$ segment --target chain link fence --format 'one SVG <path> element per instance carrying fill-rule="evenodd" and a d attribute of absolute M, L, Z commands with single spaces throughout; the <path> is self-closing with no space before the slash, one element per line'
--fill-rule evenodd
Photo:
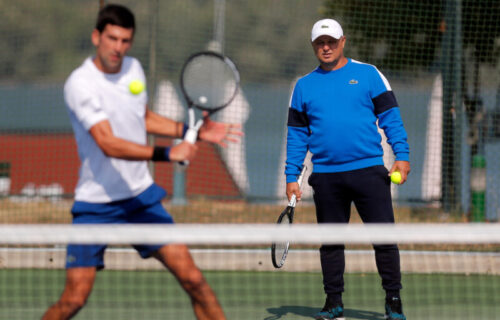
<path fill-rule="evenodd" d="M 346 56 L 375 65 L 387 76 L 398 100 L 409 138 L 412 172 L 406 185 L 392 188 L 397 207 L 435 208 L 446 213 L 455 213 L 472 221 L 497 221 L 500 214 L 500 83 L 499 70 L 500 28 L 498 24 L 500 4 L 493 1 L 421 1 L 413 3 L 391 0 L 372 1 L 206 0 L 116 1 L 131 8 L 136 13 L 137 29 L 131 54 L 142 62 L 148 78 L 149 108 L 177 120 L 185 119 L 185 103 L 179 90 L 179 72 L 186 58 L 198 50 L 220 50 L 235 62 L 241 74 L 241 92 L 232 105 L 216 116 L 217 120 L 241 123 L 246 133 L 241 143 L 222 149 L 202 143 L 199 156 L 186 171 L 172 164 L 160 164 L 151 168 L 158 183 L 169 191 L 169 204 L 188 204 L 186 212 L 194 209 L 188 205 L 194 200 L 238 201 L 248 203 L 283 203 L 285 186 L 284 171 L 287 115 L 291 91 L 295 80 L 315 68 L 317 64 L 310 46 L 310 30 L 316 20 L 326 17 L 337 19 L 342 25 L 347 39 Z M 62 97 L 63 84 L 68 74 L 93 52 L 90 36 L 99 7 L 107 1 L 88 0 L 68 1 L 0 0 L 0 93 L 0 186 L 1 206 L 20 211 L 11 202 L 22 203 L 34 198 L 48 200 L 71 198 L 78 176 L 78 159 L 69 121 Z M 390 150 L 385 147 L 387 167 L 394 161 Z M 154 143 L 169 145 L 176 142 L 159 137 Z M 311 190 L 305 187 L 306 198 L 311 199 Z M 0 222 L 17 220 L 0 216 Z"/>

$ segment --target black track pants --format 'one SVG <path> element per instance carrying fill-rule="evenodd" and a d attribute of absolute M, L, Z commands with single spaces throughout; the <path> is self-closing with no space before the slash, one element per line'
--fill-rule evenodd
<path fill-rule="evenodd" d="M 313 173 L 308 180 L 313 189 L 318 223 L 348 223 L 350 219 L 351 204 L 354 203 L 361 218 L 364 223 L 394 223 L 394 216 L 390 191 L 390 182 L 387 169 L 383 166 L 376 166 L 352 171 L 335 173 Z M 337 294 L 344 291 L 344 284 L 343 275 L 345 267 L 344 245 L 323 245 L 320 249 L 320 253 L 323 276 L 324 289 L 327 294 Z M 385 290 L 392 293 L 397 292 L 402 288 L 401 280 L 399 250 L 396 244 L 388 244 L 384 245 L 374 245 L 377 269 L 382 279 L 382 285 Z"/>

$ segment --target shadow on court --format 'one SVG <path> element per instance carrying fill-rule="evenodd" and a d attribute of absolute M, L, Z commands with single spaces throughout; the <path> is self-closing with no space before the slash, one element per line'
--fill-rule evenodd
<path fill-rule="evenodd" d="M 267 310 L 271 315 L 263 319 L 265 320 L 269 320 L 286 319 L 291 316 L 296 315 L 312 319 L 319 310 L 319 308 L 315 308 L 302 306 L 282 306 L 275 308 L 268 308 Z M 363 310 L 349 309 L 344 309 L 344 316 L 349 319 L 377 320 L 384 319 L 384 314 L 377 312 L 367 311 Z"/>

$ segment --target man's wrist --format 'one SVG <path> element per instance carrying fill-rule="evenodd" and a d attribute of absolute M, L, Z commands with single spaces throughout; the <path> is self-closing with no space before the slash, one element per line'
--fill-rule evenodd
<path fill-rule="evenodd" d="M 179 122 L 179 123 L 181 126 L 181 130 L 178 130 L 179 133 L 180 131 L 180 137 L 183 138 L 185 137 L 187 130 L 188 132 L 189 126 L 185 123 L 183 123 Z"/>
<path fill-rule="evenodd" d="M 170 151 L 170 147 L 155 146 L 153 152 L 151 159 L 153 161 L 170 161 L 170 155 L 169 157 Z"/>

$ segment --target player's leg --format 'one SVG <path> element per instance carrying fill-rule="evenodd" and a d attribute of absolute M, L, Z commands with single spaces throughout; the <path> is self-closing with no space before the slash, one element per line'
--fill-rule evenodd
<path fill-rule="evenodd" d="M 352 188 L 356 191 L 354 201 L 359 214 L 364 223 L 394 223 L 394 217 L 390 187 L 390 181 L 387 169 L 383 166 L 375 166 L 351 172 L 352 174 L 351 183 L 353 184 Z M 389 295 L 394 294 L 398 295 L 401 288 L 401 279 L 399 253 L 397 245 L 393 244 L 374 245 L 378 270 L 382 278 L 382 285 Z"/>
<path fill-rule="evenodd" d="M 200 271 L 196 266 L 186 245 L 176 245 L 175 244 L 162 246 L 154 245 L 133 245 L 143 258 L 153 256 L 163 263 L 174 275 L 178 280 L 191 299 L 195 313 L 198 319 L 216 320 L 225 319 L 222 309 L 214 293 Z M 127 215 L 127 222 L 132 223 L 155 223 L 170 224 L 174 223 L 173 219 L 170 215 L 163 207 L 160 201 L 164 194 L 161 188 L 153 184 L 150 188 L 137 197 L 137 201 L 132 202 L 146 204 L 141 208 L 133 207 Z"/>
<path fill-rule="evenodd" d="M 66 267 L 66 282 L 64 290 L 59 300 L 47 310 L 42 319 L 46 320 L 51 319 L 69 319 L 79 311 L 85 304 L 91 292 L 95 279 L 97 270 L 104 268 L 104 263 L 103 256 L 107 245 L 85 245 L 71 244 L 67 246 Z M 72 208 L 73 224 L 102 223 L 107 223 L 108 215 L 104 213 L 109 211 L 106 204 L 98 204 L 79 202 L 75 202 Z"/>
<path fill-rule="evenodd" d="M 200 320 L 222 320 L 226 319 L 222 309 L 214 293 L 198 267 L 196 266 L 186 245 L 173 244 L 161 247 L 154 256 L 166 266 L 174 275 L 178 280 L 181 285 L 190 297 L 196 317 Z"/>
<path fill-rule="evenodd" d="M 383 166 L 376 166 L 355 171 L 355 175 L 352 179 L 356 185 L 355 204 L 360 216 L 364 223 L 394 223 L 394 214 L 392 204 L 392 199 L 390 189 L 390 180 L 387 169 Z M 382 279 L 382 285 L 386 293 L 386 309 L 388 304 L 394 304 L 396 312 L 404 320 L 401 305 L 400 291 L 402 287 L 401 281 L 400 262 L 400 257 L 398 248 L 396 244 L 382 244 L 374 246 L 377 269 Z"/>
<path fill-rule="evenodd" d="M 309 179 L 309 183 L 312 187 L 314 191 L 314 199 L 318 223 L 347 223 L 350 218 L 351 197 L 348 190 L 344 187 L 342 173 L 313 173 Z M 320 256 L 323 278 L 324 291 L 327 295 L 325 305 L 321 311 L 316 315 L 316 319 L 343 319 L 343 312 L 342 293 L 344 290 L 344 280 L 343 275 L 345 267 L 344 245 L 322 245 L 320 248 Z"/>
<path fill-rule="evenodd" d="M 96 274 L 96 267 L 80 267 L 78 268 L 71 268 L 66 270 L 66 282 L 64 290 L 59 300 L 50 307 L 43 316 L 41 320 L 58 320 L 69 319 L 75 315 L 85 304 L 92 290 Z"/>

